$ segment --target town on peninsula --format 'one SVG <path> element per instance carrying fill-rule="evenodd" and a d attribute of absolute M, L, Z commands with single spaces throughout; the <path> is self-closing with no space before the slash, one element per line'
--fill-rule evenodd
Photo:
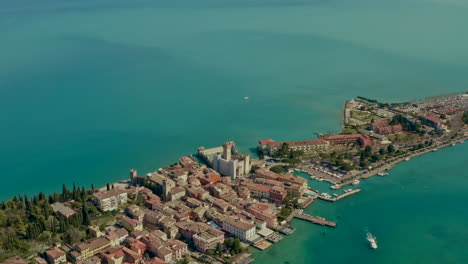
<path fill-rule="evenodd" d="M 181 157 L 177 162 L 142 175 L 132 168 L 128 180 L 108 184 L 101 188 L 68 187 L 64 185 L 61 193 L 16 196 L 0 203 L 0 263 L 72 263 L 101 264 L 144 263 L 153 264 L 176 263 L 229 263 L 246 264 L 254 262 L 251 246 L 263 251 L 296 231 L 291 220 L 299 219 L 328 228 L 339 228 L 339 219 L 329 219 L 304 213 L 304 209 L 310 206 L 318 199 L 333 203 L 360 192 L 359 186 L 364 179 L 377 175 L 386 177 L 393 166 L 418 156 L 462 143 L 468 138 L 468 93 L 464 92 L 398 103 L 381 102 L 371 98 L 359 97 L 345 102 L 342 129 L 339 134 L 315 134 L 301 141 L 280 141 L 265 139 L 259 141 L 255 153 L 241 153 L 233 140 L 212 148 L 199 147 L 196 153 Z M 313 187 L 316 181 L 330 182 L 330 191 L 320 191 Z"/>

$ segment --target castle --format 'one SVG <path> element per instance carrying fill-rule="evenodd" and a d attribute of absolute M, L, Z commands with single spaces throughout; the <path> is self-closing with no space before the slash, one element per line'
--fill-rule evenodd
<path fill-rule="evenodd" d="M 225 143 L 220 147 L 210 149 L 206 149 L 203 147 L 199 147 L 198 155 L 206 162 L 215 170 L 221 174 L 226 176 L 230 176 L 234 179 L 238 176 L 243 176 L 249 173 L 251 169 L 251 163 L 249 154 L 239 154 L 235 145 L 235 142 L 231 141 Z"/>

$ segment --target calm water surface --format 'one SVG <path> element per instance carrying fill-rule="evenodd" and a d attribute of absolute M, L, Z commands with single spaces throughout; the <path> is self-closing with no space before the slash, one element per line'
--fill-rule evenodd
<path fill-rule="evenodd" d="M 376 0 L 296 0 L 286 1 L 270 0 L 132 1 L 84 0 L 80 1 L 32 0 L 12 1 L 0 0 L 0 168 L 2 180 L 0 198 L 5 199 L 16 194 L 61 191 L 61 184 L 100 185 L 127 177 L 129 168 L 137 168 L 142 174 L 174 161 L 181 155 L 193 153 L 200 144 L 209 147 L 234 139 L 245 152 L 255 146 L 258 139 L 271 138 L 282 140 L 314 138 L 314 132 L 336 132 L 340 129 L 341 111 L 344 100 L 360 95 L 385 100 L 405 100 L 427 95 L 464 91 L 468 85 L 468 32 L 463 25 L 468 23 L 468 5 L 465 1 L 413 0 L 404 1 Z M 339 228 L 322 233 L 323 228 L 296 221 L 298 232 L 270 250 L 255 254 L 259 263 L 468 263 L 468 258 L 463 246 L 467 246 L 466 209 L 467 172 L 465 168 L 467 147 L 461 145 L 398 165 L 388 178 L 374 178 L 363 182 L 363 193 L 335 204 L 317 202 L 310 208 L 312 212 L 338 221 Z M 369 251 L 363 238 L 366 228 L 375 234 L 380 242 L 378 251 Z"/>

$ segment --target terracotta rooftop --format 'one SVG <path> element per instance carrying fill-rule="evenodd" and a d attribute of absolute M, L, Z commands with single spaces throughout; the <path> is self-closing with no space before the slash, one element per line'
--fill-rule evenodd
<path fill-rule="evenodd" d="M 155 257 L 146 262 L 148 264 L 166 264 L 166 262 L 165 262 L 159 258 L 157 257 Z"/>
<path fill-rule="evenodd" d="M 76 245 L 76 247 L 80 252 L 85 250 L 88 249 L 94 250 L 95 249 L 105 246 L 105 245 L 110 243 L 110 242 L 107 238 L 101 237 L 97 238 L 96 238 L 85 241 Z"/>
<path fill-rule="evenodd" d="M 181 187 L 175 187 L 171 189 L 170 192 L 170 193 L 174 194 L 182 192 L 185 192 L 185 189 Z"/>
<path fill-rule="evenodd" d="M 120 219 L 125 222 L 126 222 L 131 225 L 133 226 L 137 226 L 141 224 L 138 220 L 132 219 L 126 216 L 124 216 Z"/>
<path fill-rule="evenodd" d="M 224 221 L 229 224 L 238 228 L 244 231 L 251 230 L 249 229 L 255 228 L 255 225 L 245 221 L 243 221 L 239 218 L 236 218 L 229 216 L 225 218 L 224 217 Z"/>
<path fill-rule="evenodd" d="M 259 144 L 262 145 L 267 145 L 276 141 L 272 140 L 273 139 L 266 139 L 264 140 L 259 140 Z"/>
<path fill-rule="evenodd" d="M 100 200 L 106 199 L 111 197 L 119 195 L 125 193 L 127 193 L 127 191 L 123 189 L 117 188 L 107 191 L 103 192 L 98 192 L 93 194 L 94 197 Z"/>
<path fill-rule="evenodd" d="M 54 212 L 57 213 L 57 212 L 67 217 L 72 215 L 76 213 L 76 212 L 69 207 L 66 206 L 61 203 L 57 202 L 51 205 Z"/>
<path fill-rule="evenodd" d="M 263 192 L 269 192 L 271 189 L 271 187 L 267 185 L 257 184 L 253 185 L 255 186 L 255 190 L 256 189 Z"/>
<path fill-rule="evenodd" d="M 46 254 L 51 258 L 55 260 L 61 257 L 66 255 L 66 253 L 60 249 L 56 247 L 55 247 L 46 251 Z"/>
<path fill-rule="evenodd" d="M 28 262 L 21 258 L 22 257 L 16 256 L 11 258 L 10 258 L 6 260 L 4 260 L 6 261 L 2 263 L 4 264 L 28 264 Z"/>
<path fill-rule="evenodd" d="M 39 264 L 47 264 L 47 261 L 44 259 L 40 257 L 36 257 L 35 259 L 34 257 L 34 263 Z"/>

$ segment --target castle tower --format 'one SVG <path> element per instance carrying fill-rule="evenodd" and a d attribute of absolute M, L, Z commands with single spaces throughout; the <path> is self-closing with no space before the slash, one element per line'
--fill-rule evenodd
<path fill-rule="evenodd" d="M 250 155 L 248 154 L 244 154 L 244 175 L 248 174 L 249 172 L 250 174 L 251 166 L 250 159 Z"/>
<path fill-rule="evenodd" d="M 133 169 L 131 169 L 130 172 L 130 178 L 132 182 L 137 176 L 137 170 Z"/>
<path fill-rule="evenodd" d="M 232 150 L 234 143 L 235 142 L 231 141 L 223 144 L 223 159 L 230 161 L 231 159 Z"/>
<path fill-rule="evenodd" d="M 163 193 L 164 197 L 162 198 L 167 201 L 169 197 L 169 193 L 171 189 L 175 187 L 175 182 L 173 180 L 169 179 L 164 179 L 163 182 Z"/>

